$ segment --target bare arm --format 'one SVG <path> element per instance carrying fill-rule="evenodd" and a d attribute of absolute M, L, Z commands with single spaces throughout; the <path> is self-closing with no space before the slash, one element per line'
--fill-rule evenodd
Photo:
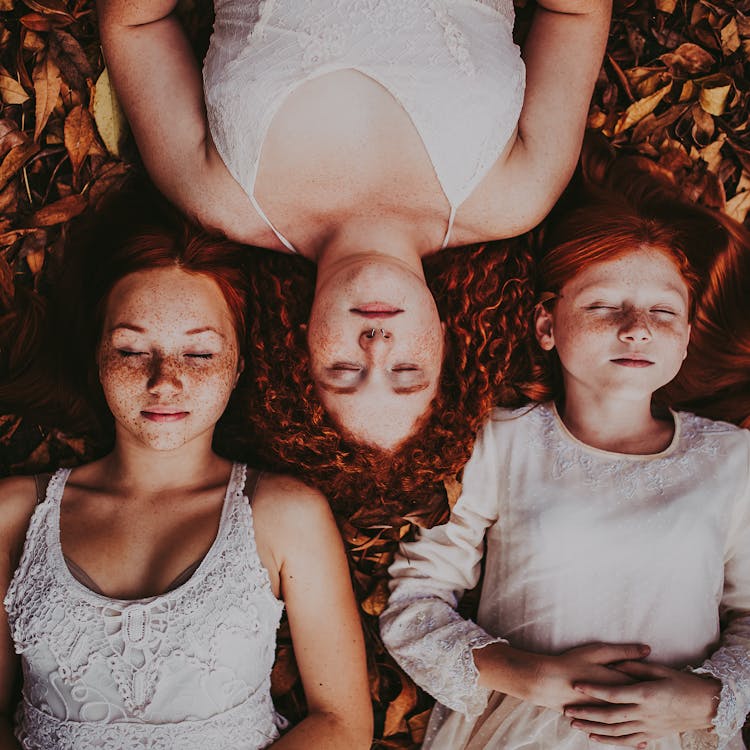
<path fill-rule="evenodd" d="M 29 519 L 34 507 L 36 496 L 33 479 L 27 478 L 14 478 L 5 480 L 0 485 L 0 603 L 4 600 L 7 591 L 19 561 Z M 0 605 L 0 750 L 20 750 L 20 745 L 14 737 L 12 712 L 18 698 L 15 692 L 16 681 L 19 673 L 19 660 L 14 650 L 5 608 Z"/>
<path fill-rule="evenodd" d="M 246 199 L 216 154 L 209 138 L 200 69 L 180 23 L 173 13 L 177 0 L 99 0 L 97 5 L 101 38 L 108 68 L 119 98 L 126 113 L 145 165 L 155 183 L 169 199 L 202 224 L 215 228 L 237 227 L 238 208 L 247 214 Z"/>
<path fill-rule="evenodd" d="M 536 225 L 550 210 L 570 179 L 580 153 L 591 97 L 602 61 L 607 39 L 612 4 L 611 0 L 539 0 L 524 49 L 527 76 L 524 102 L 519 121 L 517 139 L 505 163 L 499 171 L 494 195 L 498 196 L 492 213 L 502 236 L 517 234 Z"/>
<path fill-rule="evenodd" d="M 263 480 L 255 499 L 254 510 L 261 554 L 269 569 L 278 571 L 278 581 L 287 609 L 295 655 L 301 676 L 309 711 L 308 716 L 272 746 L 279 750 L 290 750 L 314 747 L 329 750 L 369 749 L 372 737 L 372 713 L 369 694 L 362 632 L 352 590 L 342 541 L 327 503 L 318 493 L 293 480 L 274 476 Z"/>

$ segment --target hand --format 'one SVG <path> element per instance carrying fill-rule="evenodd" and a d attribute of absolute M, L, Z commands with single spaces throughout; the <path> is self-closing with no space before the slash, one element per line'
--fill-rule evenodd
<path fill-rule="evenodd" d="M 641 644 L 620 645 L 597 643 L 571 649 L 559 655 L 541 657 L 536 682 L 528 699 L 536 704 L 562 712 L 565 707 L 582 702 L 580 693 L 575 691 L 574 686 L 578 683 L 593 683 L 599 685 L 617 686 L 631 684 L 634 680 L 615 666 L 619 661 L 643 658 L 650 653 L 649 647 Z"/>
<path fill-rule="evenodd" d="M 671 734 L 710 727 L 718 705 L 721 683 L 714 678 L 706 679 L 691 673 L 682 672 L 664 666 L 634 661 L 627 661 L 616 665 L 616 669 L 633 680 L 633 684 L 620 686 L 597 684 L 596 680 L 576 681 L 574 688 L 579 694 L 590 698 L 599 705 L 570 705 L 565 708 L 565 715 L 573 719 L 570 726 L 588 733 L 591 740 L 619 746 L 647 748 L 649 741 Z"/>
<path fill-rule="evenodd" d="M 593 644 L 575 648 L 556 656 L 543 655 L 514 648 L 505 643 L 495 643 L 473 651 L 474 660 L 478 670 L 480 685 L 563 713 L 564 707 L 583 702 L 581 693 L 574 690 L 574 683 L 587 681 L 601 685 L 621 685 L 633 682 L 632 678 L 614 667 L 613 663 L 646 657 L 650 651 L 648 646 L 633 644 L 627 645 Z"/>

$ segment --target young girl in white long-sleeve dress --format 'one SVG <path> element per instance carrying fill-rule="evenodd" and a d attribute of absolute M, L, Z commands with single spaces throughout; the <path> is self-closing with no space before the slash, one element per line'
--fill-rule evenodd
<path fill-rule="evenodd" d="M 0 701 L 0 748 L 34 750 L 171 750 L 258 750 L 262 748 L 369 747 L 372 722 L 361 633 L 341 540 L 325 499 L 294 479 L 255 472 L 212 451 L 213 431 L 242 372 L 245 311 L 241 247 L 206 237 L 168 210 L 154 212 L 155 200 L 147 195 L 127 195 L 99 221 L 104 231 L 81 266 L 87 274 L 80 297 L 63 302 L 82 305 L 83 331 L 66 330 L 66 339 L 47 343 L 75 351 L 82 333 L 92 358 L 81 365 L 99 380 L 114 426 L 114 444 L 105 457 L 80 467 L 56 471 L 45 489 L 31 477 L 11 477 L 0 484 Z M 310 713 L 281 738 L 283 722 L 274 710 L 270 690 L 276 630 L 285 607 Z M 22 675 L 22 695 L 13 727 L 14 685 Z"/>
<path fill-rule="evenodd" d="M 750 705 L 750 432 L 682 412 L 652 409 L 652 394 L 676 375 L 686 354 L 696 278 L 681 248 L 695 239 L 685 226 L 715 240 L 721 228 L 707 213 L 686 208 L 657 198 L 646 186 L 654 179 L 643 174 L 570 214 L 540 268 L 541 288 L 546 292 L 536 314 L 537 339 L 561 381 L 553 400 L 514 411 L 496 410 L 480 434 L 463 476 L 463 490 L 446 525 L 422 531 L 415 542 L 404 544 L 392 568 L 391 598 L 380 622 L 383 641 L 404 669 L 439 701 L 431 717 L 424 747 L 445 750 L 582 750 L 599 744 L 668 750 L 698 747 L 745 748 L 740 732 Z M 476 585 L 483 564 L 484 576 L 476 625 L 454 611 L 461 594 Z"/>

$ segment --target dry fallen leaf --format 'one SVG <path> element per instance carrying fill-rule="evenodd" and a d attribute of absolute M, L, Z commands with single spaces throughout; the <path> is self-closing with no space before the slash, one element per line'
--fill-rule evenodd
<path fill-rule="evenodd" d="M 61 78 L 59 69 L 49 55 L 45 54 L 34 69 L 33 76 L 35 96 L 35 121 L 34 140 L 37 142 L 57 102 L 61 86 Z"/>
<path fill-rule="evenodd" d="M 23 87 L 16 79 L 12 77 L 5 71 L 0 68 L 0 96 L 4 104 L 22 104 L 30 98 Z"/>
<path fill-rule="evenodd" d="M 71 161 L 74 175 L 77 175 L 94 142 L 95 136 L 92 118 L 89 112 L 82 105 L 78 105 L 69 112 L 65 120 L 64 131 L 64 143 Z"/>
<path fill-rule="evenodd" d="M 107 68 L 105 68 L 97 80 L 92 93 L 92 109 L 98 132 L 108 152 L 114 156 L 121 157 L 121 148 L 127 133 L 127 126 L 125 117 L 115 93 L 111 85 Z"/>
<path fill-rule="evenodd" d="M 39 151 L 39 145 L 30 141 L 21 144 L 11 149 L 0 164 L 0 188 L 3 188 L 8 182 L 22 167 L 31 157 Z"/>
<path fill-rule="evenodd" d="M 699 96 L 699 102 L 702 108 L 710 114 L 718 116 L 724 114 L 726 103 L 732 88 L 732 81 L 726 74 L 717 74 L 699 80 L 698 83 L 700 89 Z"/>
<path fill-rule="evenodd" d="M 32 218 L 32 222 L 33 226 L 46 227 L 65 222 L 78 215 L 86 208 L 87 202 L 83 195 L 73 194 L 60 199 L 53 203 L 47 205 L 35 212 Z"/>
<path fill-rule="evenodd" d="M 630 128 L 656 109 L 659 104 L 672 89 L 671 81 L 669 84 L 651 95 L 637 101 L 628 107 L 616 124 L 614 130 L 615 135 L 622 133 Z"/>

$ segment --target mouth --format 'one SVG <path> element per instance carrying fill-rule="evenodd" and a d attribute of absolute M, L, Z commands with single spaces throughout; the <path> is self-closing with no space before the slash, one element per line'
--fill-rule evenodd
<path fill-rule="evenodd" d="M 360 305 L 349 309 L 350 312 L 367 319 L 378 318 L 378 319 L 389 318 L 404 312 L 403 309 L 396 306 L 380 302 L 373 302 Z"/>
<path fill-rule="evenodd" d="M 655 363 L 642 357 L 624 357 L 612 359 L 610 361 L 619 366 L 637 368 L 645 368 L 653 365 Z"/>
<path fill-rule="evenodd" d="M 179 421 L 185 418 L 189 415 L 189 412 L 183 411 L 150 411 L 144 410 L 140 412 L 144 418 L 157 423 L 166 423 Z"/>

